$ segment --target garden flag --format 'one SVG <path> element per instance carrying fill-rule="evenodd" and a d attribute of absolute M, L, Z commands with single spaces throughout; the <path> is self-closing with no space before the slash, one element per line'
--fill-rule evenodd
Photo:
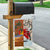
<path fill-rule="evenodd" d="M 31 46 L 32 44 L 32 43 L 28 41 L 31 41 L 32 27 L 32 20 L 15 20 L 15 46 L 27 46 L 28 44 L 29 42 Z M 26 42 L 27 44 L 25 44 Z"/>

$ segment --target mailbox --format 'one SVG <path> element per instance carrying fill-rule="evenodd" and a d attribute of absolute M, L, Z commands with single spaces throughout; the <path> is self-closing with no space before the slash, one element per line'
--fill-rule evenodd
<path fill-rule="evenodd" d="M 14 2 L 13 5 L 13 15 L 18 15 L 29 14 L 34 14 L 34 6 L 32 2 Z"/>

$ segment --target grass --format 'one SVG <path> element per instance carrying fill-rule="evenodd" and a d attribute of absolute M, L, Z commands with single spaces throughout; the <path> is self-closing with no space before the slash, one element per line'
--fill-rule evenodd
<path fill-rule="evenodd" d="M 12 0 L 15 2 L 28 2 L 28 0 Z"/>
<path fill-rule="evenodd" d="M 20 50 L 31 50 L 29 48 L 25 48 L 23 49 L 17 49 Z"/>
<path fill-rule="evenodd" d="M 28 0 L 12 0 L 15 2 L 28 2 Z M 0 0 L 0 3 L 7 3 L 7 1 L 5 0 Z"/>
<path fill-rule="evenodd" d="M 6 0 L 0 0 L 0 3 L 7 3 Z"/>
<path fill-rule="evenodd" d="M 50 1 L 46 2 L 43 2 L 43 5 L 40 5 L 40 3 L 34 3 L 34 6 L 37 7 L 41 7 L 50 8 Z"/>

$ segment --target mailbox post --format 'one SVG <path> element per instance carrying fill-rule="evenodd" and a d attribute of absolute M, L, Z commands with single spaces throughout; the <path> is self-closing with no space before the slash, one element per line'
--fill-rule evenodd
<path fill-rule="evenodd" d="M 13 50 L 13 19 L 8 19 L 8 50 Z M 9 4 L 8 7 L 9 5 L 8 10 L 8 15 L 12 16 L 13 14 L 13 0 L 9 0 Z"/>
<path fill-rule="evenodd" d="M 5 19 L 8 19 L 8 50 L 13 50 L 13 19 L 15 18 L 19 18 L 23 15 L 13 15 L 13 0 L 9 0 L 8 11 L 8 15 L 3 15 L 4 20 Z"/>
<path fill-rule="evenodd" d="M 3 15 L 3 19 L 8 19 L 8 50 L 13 50 L 13 19 L 21 18 L 23 14 L 34 14 L 34 7 L 33 3 L 18 3 L 20 2 L 16 3 L 13 3 L 13 0 L 9 0 L 8 13 L 8 15 Z"/>

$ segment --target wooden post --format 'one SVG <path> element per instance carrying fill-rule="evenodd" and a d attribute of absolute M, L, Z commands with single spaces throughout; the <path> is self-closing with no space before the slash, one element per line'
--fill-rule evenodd
<path fill-rule="evenodd" d="M 12 20 L 8 20 L 8 50 L 13 50 L 13 20 L 11 19 Z"/>
<path fill-rule="evenodd" d="M 8 19 L 8 50 L 13 50 L 13 19 Z M 13 0 L 9 0 L 8 11 L 8 13 L 11 17 L 13 14 Z"/>
<path fill-rule="evenodd" d="M 13 19 L 20 18 L 23 16 L 21 15 L 13 15 L 13 0 L 9 0 L 8 11 L 8 15 L 3 15 L 3 19 L 8 19 L 8 50 L 13 50 Z"/>

